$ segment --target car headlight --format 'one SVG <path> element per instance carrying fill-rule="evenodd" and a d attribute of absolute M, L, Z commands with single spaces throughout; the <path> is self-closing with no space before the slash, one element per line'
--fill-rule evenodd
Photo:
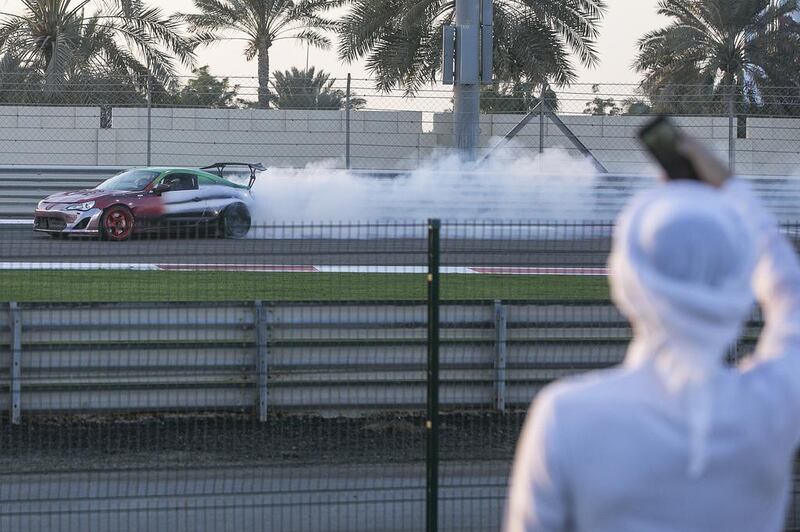
<path fill-rule="evenodd" d="M 45 200 L 41 200 L 37 205 L 37 210 L 42 210 L 45 204 L 46 204 Z"/>
<path fill-rule="evenodd" d="M 92 209 L 96 203 L 94 201 L 91 201 L 78 204 L 70 205 L 66 207 L 66 210 L 70 210 L 85 211 Z"/>

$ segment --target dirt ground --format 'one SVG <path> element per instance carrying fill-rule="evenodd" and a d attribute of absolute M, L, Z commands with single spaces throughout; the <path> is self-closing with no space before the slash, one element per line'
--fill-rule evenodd
<path fill-rule="evenodd" d="M 72 416 L 28 418 L 20 425 L 10 425 L 7 419 L 0 420 L 0 467 L 4 472 L 25 471 L 51 471 L 100 468 L 107 469 L 168 466 L 173 467 L 205 465 L 214 466 L 256 464 L 262 465 L 380 463 L 424 461 L 426 456 L 425 418 L 421 415 L 398 414 L 348 418 L 328 418 L 300 415 L 271 416 L 266 423 L 258 423 L 250 413 L 236 414 L 200 414 L 192 416 L 161 414 L 121 416 Z M 443 413 L 440 417 L 440 460 L 511 460 L 524 412 L 505 414 L 474 412 Z"/>

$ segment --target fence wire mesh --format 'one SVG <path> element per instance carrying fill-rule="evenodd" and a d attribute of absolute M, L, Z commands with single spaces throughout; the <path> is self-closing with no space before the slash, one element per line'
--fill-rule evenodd
<path fill-rule="evenodd" d="M 0 496 L 0 529 L 25 531 L 146 530 L 419 530 L 424 522 L 424 442 L 420 412 L 424 409 L 425 273 L 406 273 L 400 280 L 381 272 L 381 264 L 425 264 L 424 225 L 405 225 L 281 226 L 253 228 L 250 239 L 230 240 L 185 233 L 139 236 L 127 242 L 103 242 L 81 236 L 63 240 L 30 234 L 29 228 L 2 230 L 6 258 L 23 269 L 2 271 L 4 304 L 0 357 L 3 365 Z"/>
<path fill-rule="evenodd" d="M 174 87 L 156 87 L 145 79 L 135 82 L 115 79 L 71 82 L 57 88 L 46 88 L 6 75 L 0 84 L 0 162 L 14 165 L 201 166 L 211 161 L 236 159 L 255 160 L 274 167 L 302 167 L 312 164 L 333 168 L 411 170 L 458 152 L 453 147 L 452 90 L 441 85 L 423 88 L 413 94 L 379 91 L 370 79 L 273 78 L 269 84 L 272 97 L 269 109 L 259 108 L 257 78 L 215 78 L 206 72 L 204 77 L 184 78 Z M 636 138 L 637 129 L 654 113 L 675 116 L 677 124 L 705 140 L 742 175 L 786 176 L 795 174 L 800 166 L 796 145 L 800 138 L 800 93 L 792 87 L 763 87 L 747 93 L 725 87 L 673 86 L 653 94 L 645 93 L 639 85 L 578 85 L 545 89 L 499 83 L 481 92 L 480 153 L 504 160 L 529 160 L 544 155 L 542 164 L 558 168 L 552 157 L 561 152 L 579 159 L 590 156 L 602 171 L 627 174 L 657 172 Z M 515 132 L 510 143 L 497 146 L 531 112 L 527 122 Z"/>
<path fill-rule="evenodd" d="M 29 227 L 0 226 L 0 245 L 4 251 L 0 282 L 5 310 L 0 313 L 0 529 L 20 531 L 149 530 L 422 530 L 426 519 L 426 419 L 428 226 L 420 223 L 257 225 L 241 240 L 183 229 L 139 235 L 126 242 L 105 242 L 87 236 L 59 239 L 32 233 Z M 610 245 L 610 223 L 451 222 L 441 225 L 439 427 L 438 526 L 441 531 L 496 530 L 500 524 L 511 459 L 527 406 L 540 388 L 555 379 L 620 363 L 632 331 L 610 302 L 604 268 Z M 762 323 L 757 313 L 730 361 L 736 361 L 750 350 Z M 787 531 L 800 529 L 794 504 L 787 519 Z M 787 224 L 784 231 L 796 238 L 799 227 Z"/>

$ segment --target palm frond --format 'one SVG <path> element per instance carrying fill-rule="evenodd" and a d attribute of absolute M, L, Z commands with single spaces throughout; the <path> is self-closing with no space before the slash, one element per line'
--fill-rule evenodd
<path fill-rule="evenodd" d="M 434 80 L 440 68 L 441 56 L 441 27 L 452 20 L 454 5 L 453 0 L 352 0 L 349 10 L 339 22 L 339 57 L 346 62 L 364 58 L 367 68 L 376 78 L 376 84 L 380 91 L 400 87 L 410 94 Z M 598 60 L 596 42 L 599 32 L 599 25 L 607 9 L 605 0 L 496 0 L 494 25 L 495 41 L 495 74 L 499 77 L 533 77 L 553 80 L 560 85 L 575 81 L 577 75 L 572 64 L 573 53 L 584 66 L 593 66 Z"/>

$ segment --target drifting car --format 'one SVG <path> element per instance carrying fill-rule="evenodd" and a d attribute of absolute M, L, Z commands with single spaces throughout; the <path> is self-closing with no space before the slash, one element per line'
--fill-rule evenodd
<path fill-rule="evenodd" d="M 43 232 L 55 237 L 71 235 L 94 235 L 111 241 L 123 241 L 138 233 L 180 230 L 212 231 L 218 235 L 230 238 L 243 238 L 251 227 L 252 187 L 256 178 L 256 172 L 265 170 L 262 164 L 242 163 L 216 163 L 200 169 L 151 167 L 134 169 L 123 172 L 90 189 L 53 194 L 39 202 L 35 211 L 34 231 Z M 224 177 L 224 171 L 230 167 L 247 167 L 250 175 L 248 185 L 238 184 Z"/>

